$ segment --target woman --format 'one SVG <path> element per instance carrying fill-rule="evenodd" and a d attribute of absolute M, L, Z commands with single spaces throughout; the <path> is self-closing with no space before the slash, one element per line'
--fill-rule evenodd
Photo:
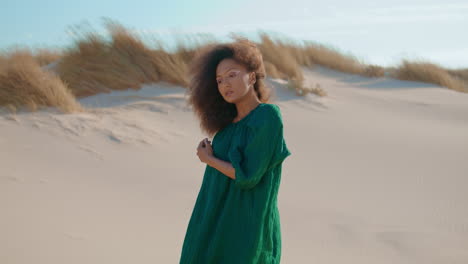
<path fill-rule="evenodd" d="M 180 260 L 180 264 L 273 264 L 280 263 L 281 251 L 281 236 L 279 212 L 277 206 L 277 197 L 280 181 L 283 160 L 291 154 L 283 137 L 283 127 L 280 109 L 277 105 L 267 103 L 270 95 L 264 84 L 265 72 L 261 53 L 253 43 L 247 40 L 239 39 L 234 42 L 207 46 L 198 54 L 191 65 L 190 100 L 195 112 L 201 121 L 201 128 L 210 135 L 215 134 L 212 144 L 206 137 L 198 144 L 197 153 L 200 161 L 207 164 L 203 180 L 186 232 Z"/>

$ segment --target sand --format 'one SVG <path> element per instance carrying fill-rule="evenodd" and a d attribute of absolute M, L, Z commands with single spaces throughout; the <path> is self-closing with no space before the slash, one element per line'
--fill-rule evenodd
<path fill-rule="evenodd" d="M 282 227 L 282 263 L 362 263 L 412 263 L 468 263 L 468 95 L 425 83 L 400 81 L 388 78 L 370 79 L 318 67 L 304 70 L 307 84 L 314 86 L 317 82 L 328 94 L 327 98 L 310 94 L 299 98 L 279 80 L 267 80 L 277 94 L 274 102 L 282 109 L 285 138 L 292 155 L 284 162 L 278 201 Z M 0 263 L 16 264 L 151 263 L 178 263 L 184 236 L 206 165 L 200 162 L 196 154 L 197 143 L 205 137 L 190 107 L 186 105 L 185 89 L 162 83 L 144 86 L 139 91 L 130 90 L 98 95 L 79 100 L 88 109 L 86 113 L 62 114 L 52 107 L 34 113 L 0 114 Z"/>

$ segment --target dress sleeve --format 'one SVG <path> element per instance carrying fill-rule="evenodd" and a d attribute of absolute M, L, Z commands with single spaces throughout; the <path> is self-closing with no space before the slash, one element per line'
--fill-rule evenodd
<path fill-rule="evenodd" d="M 279 108 L 274 104 L 273 107 L 266 109 L 260 113 L 252 120 L 246 124 L 247 133 L 246 147 L 236 146 L 230 150 L 228 154 L 232 165 L 235 169 L 235 185 L 242 189 L 250 189 L 256 186 L 270 167 L 282 162 L 285 158 L 291 154 L 287 148 L 283 136 L 283 127 L 281 115 Z"/>

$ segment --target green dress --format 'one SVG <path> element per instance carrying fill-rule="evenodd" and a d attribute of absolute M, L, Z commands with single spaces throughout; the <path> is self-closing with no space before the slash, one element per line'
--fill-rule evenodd
<path fill-rule="evenodd" d="M 277 205 L 277 197 L 280 183 L 283 160 L 291 154 L 286 145 L 283 135 L 283 126 L 280 108 L 273 104 L 261 103 L 239 121 L 228 125 L 217 132 L 212 141 L 213 152 L 214 156 L 222 160 L 230 162 L 235 169 L 235 179 L 230 178 L 211 166 L 206 166 L 202 183 L 188 224 L 180 258 L 180 264 L 275 264 L 280 263 L 281 251 L 281 240 L 280 217 Z"/>

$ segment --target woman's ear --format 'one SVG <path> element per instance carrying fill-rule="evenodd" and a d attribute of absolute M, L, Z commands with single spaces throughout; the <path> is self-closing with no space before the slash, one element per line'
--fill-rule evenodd
<path fill-rule="evenodd" d="M 251 85 L 255 84 L 256 80 L 256 74 L 255 72 L 251 72 L 249 75 L 250 83 Z"/>

